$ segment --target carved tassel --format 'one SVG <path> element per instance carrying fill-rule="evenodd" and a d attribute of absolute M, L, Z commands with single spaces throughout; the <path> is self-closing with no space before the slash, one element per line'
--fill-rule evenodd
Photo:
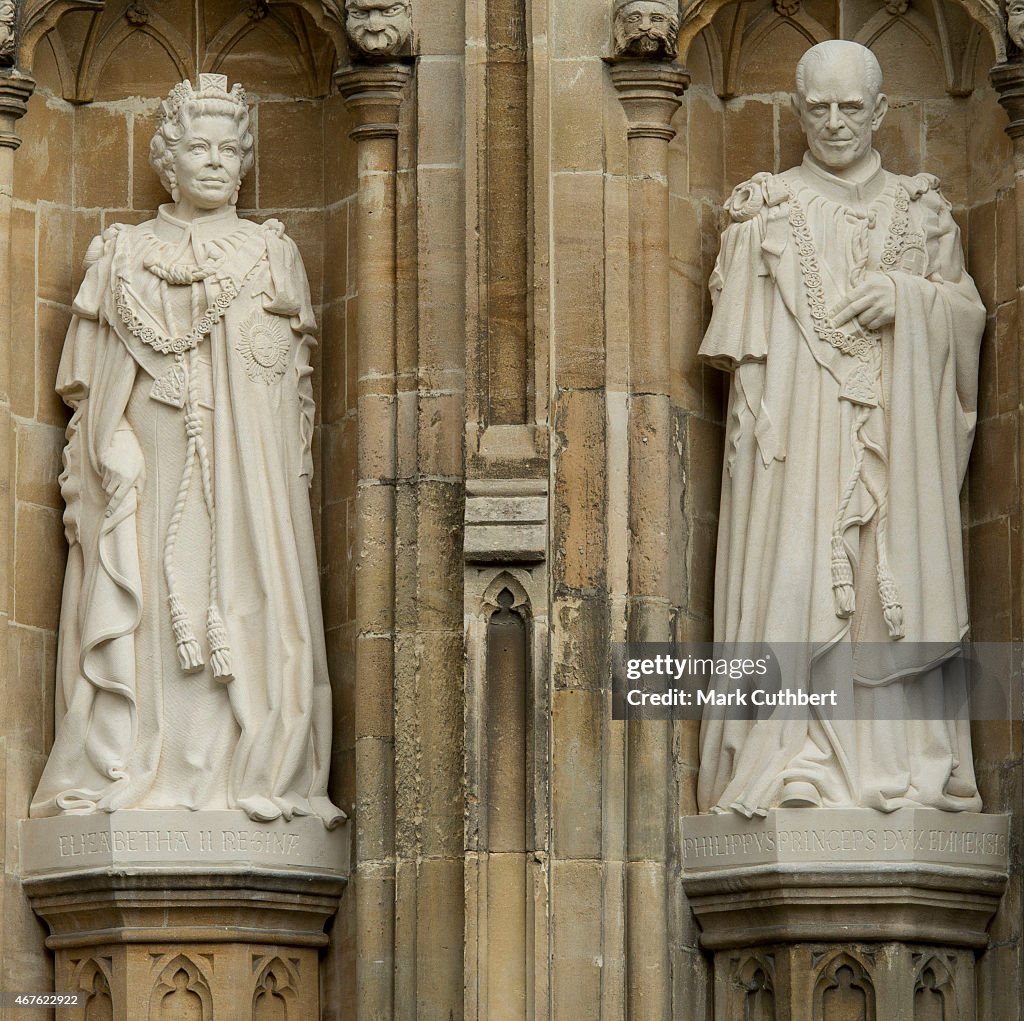
<path fill-rule="evenodd" d="M 207 624 L 207 635 L 211 653 L 211 665 L 213 669 L 214 677 L 224 683 L 228 683 L 233 680 L 233 671 L 231 661 L 231 654 L 226 627 L 222 619 L 218 608 L 215 604 L 211 604 L 208 609 Z"/>
<path fill-rule="evenodd" d="M 187 613 L 176 594 L 172 594 L 169 599 L 172 625 L 174 633 L 179 660 L 183 671 L 192 672 L 202 668 L 204 664 L 201 649 L 193 630 Z"/>
<path fill-rule="evenodd" d="M 898 591 L 890 571 L 880 565 L 878 569 L 878 581 L 879 593 L 883 607 L 883 615 L 890 637 L 894 639 L 900 639 L 905 636 L 903 607 L 900 601 Z"/>
<path fill-rule="evenodd" d="M 838 535 L 834 535 L 831 540 L 831 576 L 834 595 L 836 615 L 841 618 L 849 618 L 855 610 L 855 597 L 853 573 L 852 568 L 842 537 Z"/>

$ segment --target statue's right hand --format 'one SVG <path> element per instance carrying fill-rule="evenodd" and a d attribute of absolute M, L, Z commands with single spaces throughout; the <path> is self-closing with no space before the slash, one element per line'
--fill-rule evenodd
<path fill-rule="evenodd" d="M 141 489 L 145 478 L 145 459 L 140 446 L 135 436 L 131 431 L 118 429 L 105 453 L 100 458 L 103 489 L 109 499 L 107 513 L 112 514 L 120 505 L 131 489 L 136 486 Z"/>

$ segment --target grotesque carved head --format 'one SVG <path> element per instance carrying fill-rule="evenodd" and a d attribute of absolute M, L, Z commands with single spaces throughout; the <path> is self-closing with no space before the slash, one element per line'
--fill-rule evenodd
<path fill-rule="evenodd" d="M 394 56 L 400 53 L 410 37 L 412 29 L 409 0 L 346 0 L 346 31 L 353 44 L 367 56 Z"/>
<path fill-rule="evenodd" d="M 14 0 L 0 0 L 0 64 L 7 65 L 12 63 L 16 45 L 15 25 L 16 15 L 16 8 Z"/>
<path fill-rule="evenodd" d="M 614 11 L 614 47 L 616 56 L 625 56 L 652 59 L 658 58 L 669 59 L 675 58 L 679 25 L 679 12 L 676 0 L 617 0 Z"/>
<path fill-rule="evenodd" d="M 1024 0 L 1010 0 L 1007 6 L 1007 33 L 1018 49 L 1024 50 Z"/>
<path fill-rule="evenodd" d="M 174 86 L 162 104 L 162 118 L 150 144 L 150 163 L 177 203 L 184 189 L 197 208 L 213 208 L 236 199 L 240 181 L 253 165 L 253 137 L 249 129 L 249 110 L 244 89 L 238 83 L 228 92 L 226 76 L 201 73 L 197 90 L 186 80 Z"/>
<path fill-rule="evenodd" d="M 873 133 L 879 127 L 887 109 L 887 97 L 881 93 L 882 77 L 880 66 L 870 50 L 856 42 L 832 40 L 811 47 L 797 65 L 794 105 L 807 139 L 809 151 L 819 163 L 840 176 L 861 166 L 870 153 Z"/>

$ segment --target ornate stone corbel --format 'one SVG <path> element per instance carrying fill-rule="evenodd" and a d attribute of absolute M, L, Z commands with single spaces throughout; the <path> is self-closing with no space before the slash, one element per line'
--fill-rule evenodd
<path fill-rule="evenodd" d="M 28 101 L 34 89 L 35 82 L 32 78 L 15 70 L 0 74 L 0 148 L 17 149 L 22 141 L 14 131 L 15 123 L 26 113 Z M 0 181 L 0 185 L 11 183 L 8 181 Z"/>
<path fill-rule="evenodd" d="M 378 59 L 390 59 L 411 54 L 412 25 L 410 0 L 345 0 L 345 26 L 347 35 L 356 53 L 363 58 Z"/>
<path fill-rule="evenodd" d="M 614 57 L 620 59 L 671 60 L 675 58 L 680 21 L 680 14 L 677 0 L 615 0 L 613 13 Z"/>

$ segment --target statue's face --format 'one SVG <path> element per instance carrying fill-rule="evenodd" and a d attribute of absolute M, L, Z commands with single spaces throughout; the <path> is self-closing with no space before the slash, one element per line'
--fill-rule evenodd
<path fill-rule="evenodd" d="M 838 173 L 859 163 L 870 152 L 873 132 L 878 128 L 887 108 L 886 96 L 872 94 L 866 86 L 863 62 L 855 52 L 827 64 L 813 64 L 807 69 L 803 94 L 797 96 L 797 107 L 810 151 L 819 163 Z"/>
<path fill-rule="evenodd" d="M 615 22 L 615 49 L 617 54 L 647 57 L 654 55 L 671 57 L 675 55 L 678 18 L 675 7 L 661 0 L 635 0 L 617 11 Z"/>
<path fill-rule="evenodd" d="M 346 7 L 346 28 L 354 43 L 363 51 L 370 54 L 393 55 L 401 49 L 411 32 L 411 22 L 407 0 L 348 0 Z"/>
<path fill-rule="evenodd" d="M 1024 0 L 1012 0 L 1007 7 L 1007 30 L 1008 34 L 1018 48 L 1024 48 Z"/>
<path fill-rule="evenodd" d="M 216 209 L 233 202 L 241 179 L 242 157 L 242 146 L 236 122 L 231 117 L 217 116 L 200 116 L 192 120 L 184 136 L 175 148 L 173 167 L 179 203 L 187 203 L 197 210 L 207 211 Z"/>

